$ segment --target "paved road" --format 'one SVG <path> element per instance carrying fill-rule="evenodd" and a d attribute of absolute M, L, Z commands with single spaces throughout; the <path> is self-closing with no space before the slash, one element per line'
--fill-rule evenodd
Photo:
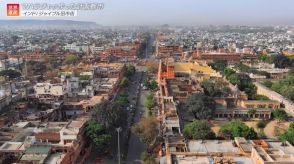
<path fill-rule="evenodd" d="M 127 154 L 127 159 L 126 163 L 129 164 L 135 164 L 140 163 L 140 154 L 146 150 L 147 146 L 139 140 L 138 136 L 132 133 L 131 133 L 129 141 L 128 153 Z M 141 89 L 139 100 L 137 106 L 136 112 L 134 118 L 134 123 L 135 123 L 139 122 L 145 111 L 144 106 L 145 97 L 147 96 L 147 92 Z M 150 58 L 149 59 L 153 56 L 152 54 L 153 52 L 151 51 L 154 40 L 154 38 L 152 37 L 148 40 L 147 47 L 147 51 L 144 52 L 142 52 L 146 54 L 141 54 L 140 57 L 146 58 Z M 137 67 L 137 70 L 144 72 L 146 72 L 146 67 L 142 66 L 144 67 Z M 142 79 L 142 83 L 147 77 L 147 73 L 143 73 Z"/>
<path fill-rule="evenodd" d="M 128 154 L 127 158 L 127 162 L 126 163 L 130 164 L 141 163 L 139 162 L 140 158 L 140 154 L 147 149 L 146 145 L 139 140 L 138 136 L 132 133 L 131 134 L 129 142 Z M 138 103 L 137 110 L 135 114 L 134 121 L 134 123 L 137 123 L 141 118 L 144 113 L 144 101 L 146 96 L 146 92 L 144 91 L 142 91 L 140 95 L 139 101 Z"/>

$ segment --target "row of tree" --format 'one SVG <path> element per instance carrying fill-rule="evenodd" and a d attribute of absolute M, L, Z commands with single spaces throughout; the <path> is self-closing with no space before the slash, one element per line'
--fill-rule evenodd
<path fill-rule="evenodd" d="M 156 105 L 156 102 L 154 96 L 151 94 L 149 94 L 149 96 L 148 94 L 144 103 L 144 105 L 148 110 L 148 114 L 151 115 L 152 115 L 152 107 L 153 109 Z"/>
<path fill-rule="evenodd" d="M 258 137 L 256 132 L 255 132 L 253 128 L 248 127 L 245 123 L 241 122 L 242 121 L 234 120 L 236 121 L 231 121 L 227 123 L 222 125 L 219 131 L 218 138 L 228 139 L 232 139 L 235 137 L 243 137 L 247 139 L 255 139 Z M 197 140 L 198 139 L 214 139 L 216 138 L 216 134 L 212 131 L 211 126 L 211 124 L 206 120 L 194 120 L 193 122 L 189 123 L 184 126 L 183 132 L 186 138 L 191 139 Z"/>
<path fill-rule="evenodd" d="M 154 80 L 145 80 L 143 83 L 144 87 L 145 87 L 150 90 L 154 90 L 157 89 L 158 83 Z"/>
<path fill-rule="evenodd" d="M 102 148 L 99 150 L 101 150 L 106 146 L 108 145 L 112 138 L 111 136 L 115 133 L 114 129 L 118 127 L 120 127 L 124 128 L 124 127 L 127 123 L 127 114 L 125 110 L 123 110 L 128 102 L 128 95 L 125 89 L 128 85 L 129 83 L 129 79 L 135 72 L 136 71 L 134 66 L 132 65 L 128 65 L 125 70 L 124 75 L 125 76 L 121 81 L 120 85 L 122 89 L 117 95 L 114 101 L 105 101 L 95 106 L 93 110 L 92 117 L 91 121 L 89 121 L 86 127 L 86 134 L 94 145 L 97 147 Z"/>
<path fill-rule="evenodd" d="M 294 101 L 294 75 L 289 75 L 284 78 L 278 81 L 274 82 L 267 80 L 263 82 L 264 85 L 281 94 L 291 100 Z"/>

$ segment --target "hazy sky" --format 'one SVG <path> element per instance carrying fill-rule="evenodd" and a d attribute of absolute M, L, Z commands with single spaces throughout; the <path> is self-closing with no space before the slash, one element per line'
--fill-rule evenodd
<path fill-rule="evenodd" d="M 18 2 L 44 2 L 57 3 L 62 2 L 66 3 L 77 2 L 102 2 L 105 6 L 103 10 L 99 11 L 90 11 L 92 12 L 79 11 L 77 17 L 67 17 L 66 19 L 93 21 L 103 25 L 160 25 L 164 24 L 177 25 L 222 25 L 226 24 L 233 25 L 294 25 L 294 0 L 49 0 L 9 0 L 9 3 Z M 15 17 L 17 18 L 6 17 L 6 6 L 7 0 L 0 0 L 0 19 L 28 19 L 28 17 Z M 36 19 L 65 19 L 64 17 L 62 18 L 37 17 Z"/>

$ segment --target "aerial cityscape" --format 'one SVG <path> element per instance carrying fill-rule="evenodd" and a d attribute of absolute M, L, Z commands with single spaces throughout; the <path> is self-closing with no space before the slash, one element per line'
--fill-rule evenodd
<path fill-rule="evenodd" d="M 294 164 L 294 21 L 293 2 L 286 0 L 282 3 L 277 0 L 251 0 L 245 1 L 221 0 L 217 2 L 210 0 L 206 2 L 188 0 L 184 2 L 173 0 L 160 2 L 125 0 L 129 5 L 104 0 L 78 4 L 70 4 L 65 0 L 53 0 L 54 5 L 53 14 L 47 3 L 35 4 L 34 0 L 29 0 L 26 5 L 19 2 L 0 2 L 0 8 L 4 10 L 0 15 L 0 164 L 234 164 Z M 65 10 L 56 3 L 65 3 L 69 9 Z M 238 10 L 247 7 L 248 16 Z M 231 2 L 233 9 L 229 13 L 230 7 L 225 5 Z M 285 7 L 273 12 L 268 10 L 281 7 Z M 147 13 L 153 5 L 155 12 Z M 92 8 L 84 11 L 90 4 Z M 218 7 L 211 6 L 214 2 Z M 195 8 L 189 6 L 198 4 Z M 178 9 L 177 14 L 172 9 Z M 29 18 L 25 14 L 32 14 Z"/>

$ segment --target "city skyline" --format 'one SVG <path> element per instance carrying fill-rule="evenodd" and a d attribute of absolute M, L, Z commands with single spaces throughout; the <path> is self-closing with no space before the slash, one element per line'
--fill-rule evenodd
<path fill-rule="evenodd" d="M 11 17 L 7 17 L 5 12 L 1 12 L 0 16 L 0 20 L 31 19 L 51 20 L 62 19 L 80 21 L 91 21 L 101 25 L 162 25 L 162 24 L 191 26 L 204 25 L 273 25 L 293 25 L 294 19 L 294 14 L 291 8 L 294 4 L 294 1 L 288 0 L 281 1 L 275 0 L 251 0 L 247 1 L 239 0 L 231 0 L 217 1 L 209 0 L 205 1 L 199 0 L 195 1 L 191 0 L 187 0 L 183 2 L 176 0 L 163 1 L 159 2 L 155 0 L 145 1 L 126 0 L 122 1 L 106 0 L 96 1 L 98 0 L 86 1 L 76 0 L 75 3 L 87 2 L 104 3 L 104 9 L 96 11 L 79 11 L 77 17 Z M 53 0 L 49 3 L 71 3 L 74 1 L 64 0 Z M 0 3 L 0 7 L 4 11 L 6 11 L 5 7 L 7 2 L 4 1 Z M 40 0 L 36 1 L 29 0 L 24 3 L 39 2 L 43 3 L 45 2 Z M 20 3 L 14 0 L 8 3 Z"/>

